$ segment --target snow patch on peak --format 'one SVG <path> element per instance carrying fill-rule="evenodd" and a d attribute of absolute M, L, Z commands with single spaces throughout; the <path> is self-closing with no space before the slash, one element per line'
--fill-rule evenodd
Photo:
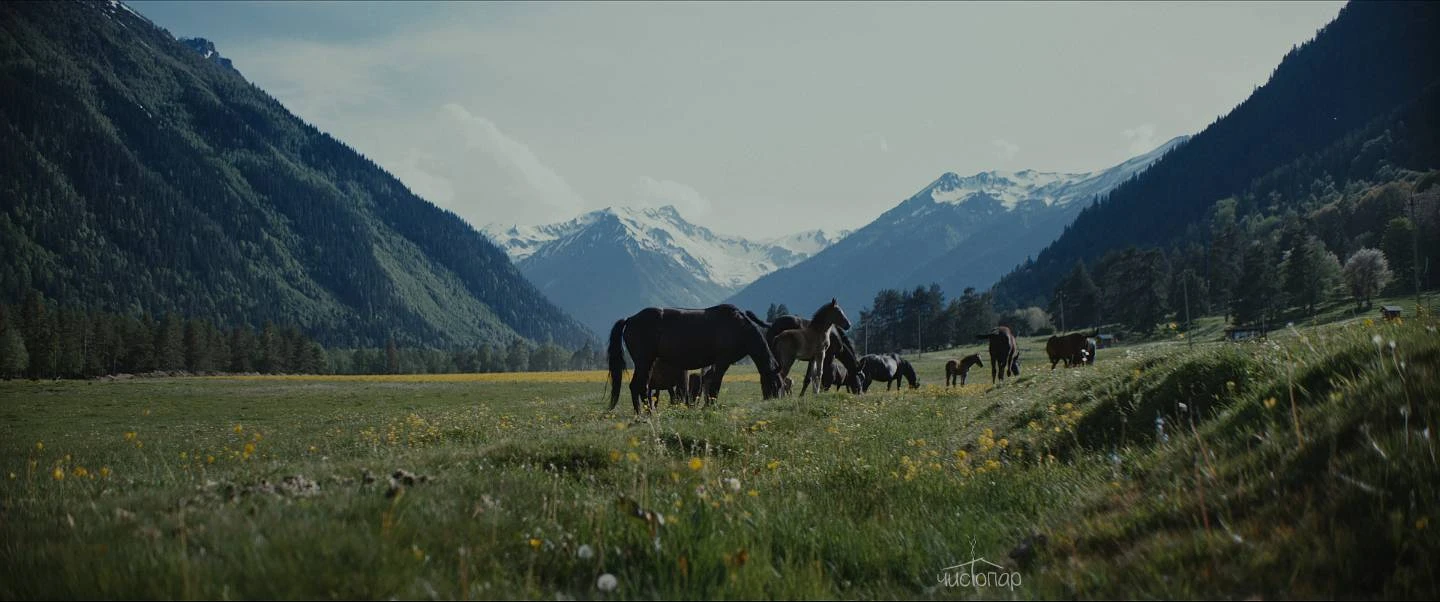
<path fill-rule="evenodd" d="M 937 203 L 957 205 L 978 198 L 986 197 L 997 200 L 1008 212 L 1025 203 L 1041 203 L 1045 206 L 1065 205 L 1076 200 L 1084 201 L 1107 192 L 1147 168 L 1167 152 L 1189 139 L 1188 135 L 1173 138 L 1151 152 L 1135 157 L 1108 169 L 1096 172 L 1076 173 L 1047 172 L 1027 169 L 1016 172 L 985 171 L 964 178 L 949 171 L 911 198 L 928 198 Z"/>
<path fill-rule="evenodd" d="M 764 240 L 752 240 L 741 237 L 719 234 L 685 220 L 674 206 L 638 208 L 612 206 L 585 214 L 566 222 L 539 226 L 487 225 L 480 230 L 505 251 L 517 263 L 533 258 L 583 254 L 586 250 L 578 246 L 594 244 L 594 240 L 609 240 L 628 249 L 632 254 L 645 253 L 664 257 L 678 268 L 727 289 L 735 290 L 775 270 L 798 263 L 842 238 L 848 231 L 833 234 L 815 230 Z"/>

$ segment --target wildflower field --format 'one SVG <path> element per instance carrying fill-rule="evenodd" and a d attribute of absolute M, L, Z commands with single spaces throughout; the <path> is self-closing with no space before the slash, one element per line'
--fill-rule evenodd
<path fill-rule="evenodd" d="M 964 388 L 943 388 L 944 361 L 979 348 L 927 354 L 916 362 L 923 388 L 761 400 L 752 369 L 736 366 L 716 407 L 662 406 L 656 417 L 633 421 L 628 397 L 611 413 L 601 372 L 503 375 L 139 379 L 109 382 L 0 382 L 0 598 L 838 598 L 1301 597 L 1433 598 L 1440 593 L 1436 432 L 1440 394 L 1440 337 L 1432 321 L 1414 320 L 1402 325 L 1360 321 L 1272 333 L 1268 342 L 1166 342 L 1101 350 L 1095 367 L 1049 370 L 1042 340 L 1022 341 L 1023 376 L 992 388 L 988 356 Z M 1010 576 L 984 582 L 951 578 L 970 569 Z"/>

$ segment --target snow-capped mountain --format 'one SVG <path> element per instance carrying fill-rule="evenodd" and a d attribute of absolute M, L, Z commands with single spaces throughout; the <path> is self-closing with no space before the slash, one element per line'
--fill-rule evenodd
<path fill-rule="evenodd" d="M 1084 207 L 1149 166 L 1169 151 L 1189 139 L 1187 135 L 1170 140 L 1154 150 L 1104 170 L 1071 174 L 1027 170 L 1012 172 L 985 171 L 965 178 L 949 171 L 860 230 L 802 262 L 761 277 L 726 301 L 745 307 L 766 307 L 771 303 L 782 303 L 797 310 L 817 306 L 835 296 L 852 314 L 871 304 L 876 292 L 888 288 L 908 289 L 938 282 L 948 296 L 959 296 L 965 288 L 988 289 L 997 279 L 1054 240 Z"/>
<path fill-rule="evenodd" d="M 720 234 L 686 221 L 673 206 L 640 209 L 613 207 L 585 214 L 566 222 L 536 226 L 486 226 L 482 231 L 508 254 L 525 275 L 554 302 L 598 332 L 607 332 L 615 320 L 648 306 L 703 307 L 713 305 L 763 275 L 804 260 L 848 234 L 814 230 L 766 240 L 754 240 Z"/>

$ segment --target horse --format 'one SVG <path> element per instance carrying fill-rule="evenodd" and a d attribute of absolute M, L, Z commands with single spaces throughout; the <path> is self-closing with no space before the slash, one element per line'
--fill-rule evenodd
<path fill-rule="evenodd" d="M 1015 338 L 1010 328 L 1005 326 L 998 326 L 989 333 L 976 335 L 976 339 L 984 339 L 988 341 L 989 353 L 991 358 L 992 384 L 994 384 L 999 380 L 1004 380 L 1007 374 L 1018 376 L 1019 372 L 1018 357 L 1018 349 Z"/>
<path fill-rule="evenodd" d="M 974 366 L 979 366 L 983 367 L 983 363 L 980 358 L 979 354 L 972 354 L 959 360 L 949 360 L 946 364 L 946 387 L 956 384 L 958 376 L 958 384 L 964 386 L 967 378 L 969 369 Z"/>
<path fill-rule="evenodd" d="M 1057 364 L 1063 361 L 1066 367 L 1074 367 L 1088 363 L 1087 358 L 1091 355 L 1086 335 L 1079 333 L 1074 333 L 1062 336 L 1052 336 L 1047 340 L 1046 351 L 1051 363 L 1052 370 L 1054 370 Z"/>
<path fill-rule="evenodd" d="M 870 354 L 860 358 L 860 369 L 867 381 L 863 384 L 863 389 L 867 391 L 870 384 L 877 380 L 887 382 L 887 392 L 893 381 L 897 390 L 902 386 L 900 379 L 905 377 L 912 389 L 919 388 L 918 378 L 912 365 L 906 360 L 900 358 L 896 353 L 882 355 L 878 354 Z"/>
<path fill-rule="evenodd" d="M 827 390 L 833 385 L 843 383 L 854 393 L 859 394 L 862 388 L 858 377 L 860 373 L 858 358 L 853 344 L 844 330 L 837 328 L 831 332 L 830 346 L 826 353 L 826 359 L 822 360 L 821 390 Z M 778 317 L 772 322 L 768 323 L 762 320 L 752 312 L 746 311 L 747 316 L 759 327 L 766 331 L 766 338 L 774 351 L 778 336 L 786 330 L 807 328 L 811 321 L 794 315 L 786 315 Z M 856 375 L 857 378 L 848 379 L 843 375 L 838 379 L 832 378 L 835 373 L 831 370 L 832 360 L 838 360 L 843 366 L 846 375 Z M 812 376 L 807 365 L 806 385 L 802 385 L 802 396 Z"/>
<path fill-rule="evenodd" d="M 636 365 L 630 386 L 635 413 L 640 414 L 640 399 L 648 384 L 654 361 L 659 358 L 680 371 L 712 366 L 711 378 L 706 381 L 708 396 L 715 396 L 730 365 L 747 356 L 752 360 L 761 377 L 762 396 L 768 399 L 778 394 L 780 384 L 778 367 L 762 332 L 743 312 L 733 305 L 724 304 L 702 309 L 646 308 L 629 317 L 618 320 L 612 328 L 607 351 L 611 393 L 610 410 L 618 403 L 625 362 L 623 353 L 627 348 Z"/>
<path fill-rule="evenodd" d="M 775 352 L 782 377 L 787 376 L 795 360 L 808 360 L 805 382 L 802 386 L 801 397 L 811 385 L 818 393 L 820 386 L 821 364 L 831 344 L 832 334 L 837 330 L 849 329 L 851 323 L 838 304 L 837 299 L 832 298 L 830 302 L 822 305 L 804 327 L 785 330 L 776 336 L 774 344 Z"/>
<path fill-rule="evenodd" d="M 661 391 L 668 391 L 671 405 L 675 405 L 678 392 L 681 401 L 689 405 L 692 400 L 686 378 L 686 371 L 668 364 L 664 359 L 658 358 L 652 364 L 646 396 L 652 412 L 658 404 L 658 398 Z"/>

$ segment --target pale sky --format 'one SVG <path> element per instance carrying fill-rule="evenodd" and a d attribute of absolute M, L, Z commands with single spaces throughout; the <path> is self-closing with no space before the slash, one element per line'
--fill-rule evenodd
<path fill-rule="evenodd" d="M 242 73 L 301 117 L 373 159 L 426 199 L 455 212 L 475 225 L 554 223 L 603 206 L 677 206 L 685 218 L 722 233 L 764 238 L 814 228 L 859 228 L 947 171 L 967 175 L 988 170 L 1092 171 L 1121 162 L 1178 135 L 1197 133 L 1264 83 L 1285 54 L 1338 14 L 1340 2 L 1057 3 L 476 3 L 205 2 L 137 1 L 127 3 L 178 37 L 207 37 Z"/>

